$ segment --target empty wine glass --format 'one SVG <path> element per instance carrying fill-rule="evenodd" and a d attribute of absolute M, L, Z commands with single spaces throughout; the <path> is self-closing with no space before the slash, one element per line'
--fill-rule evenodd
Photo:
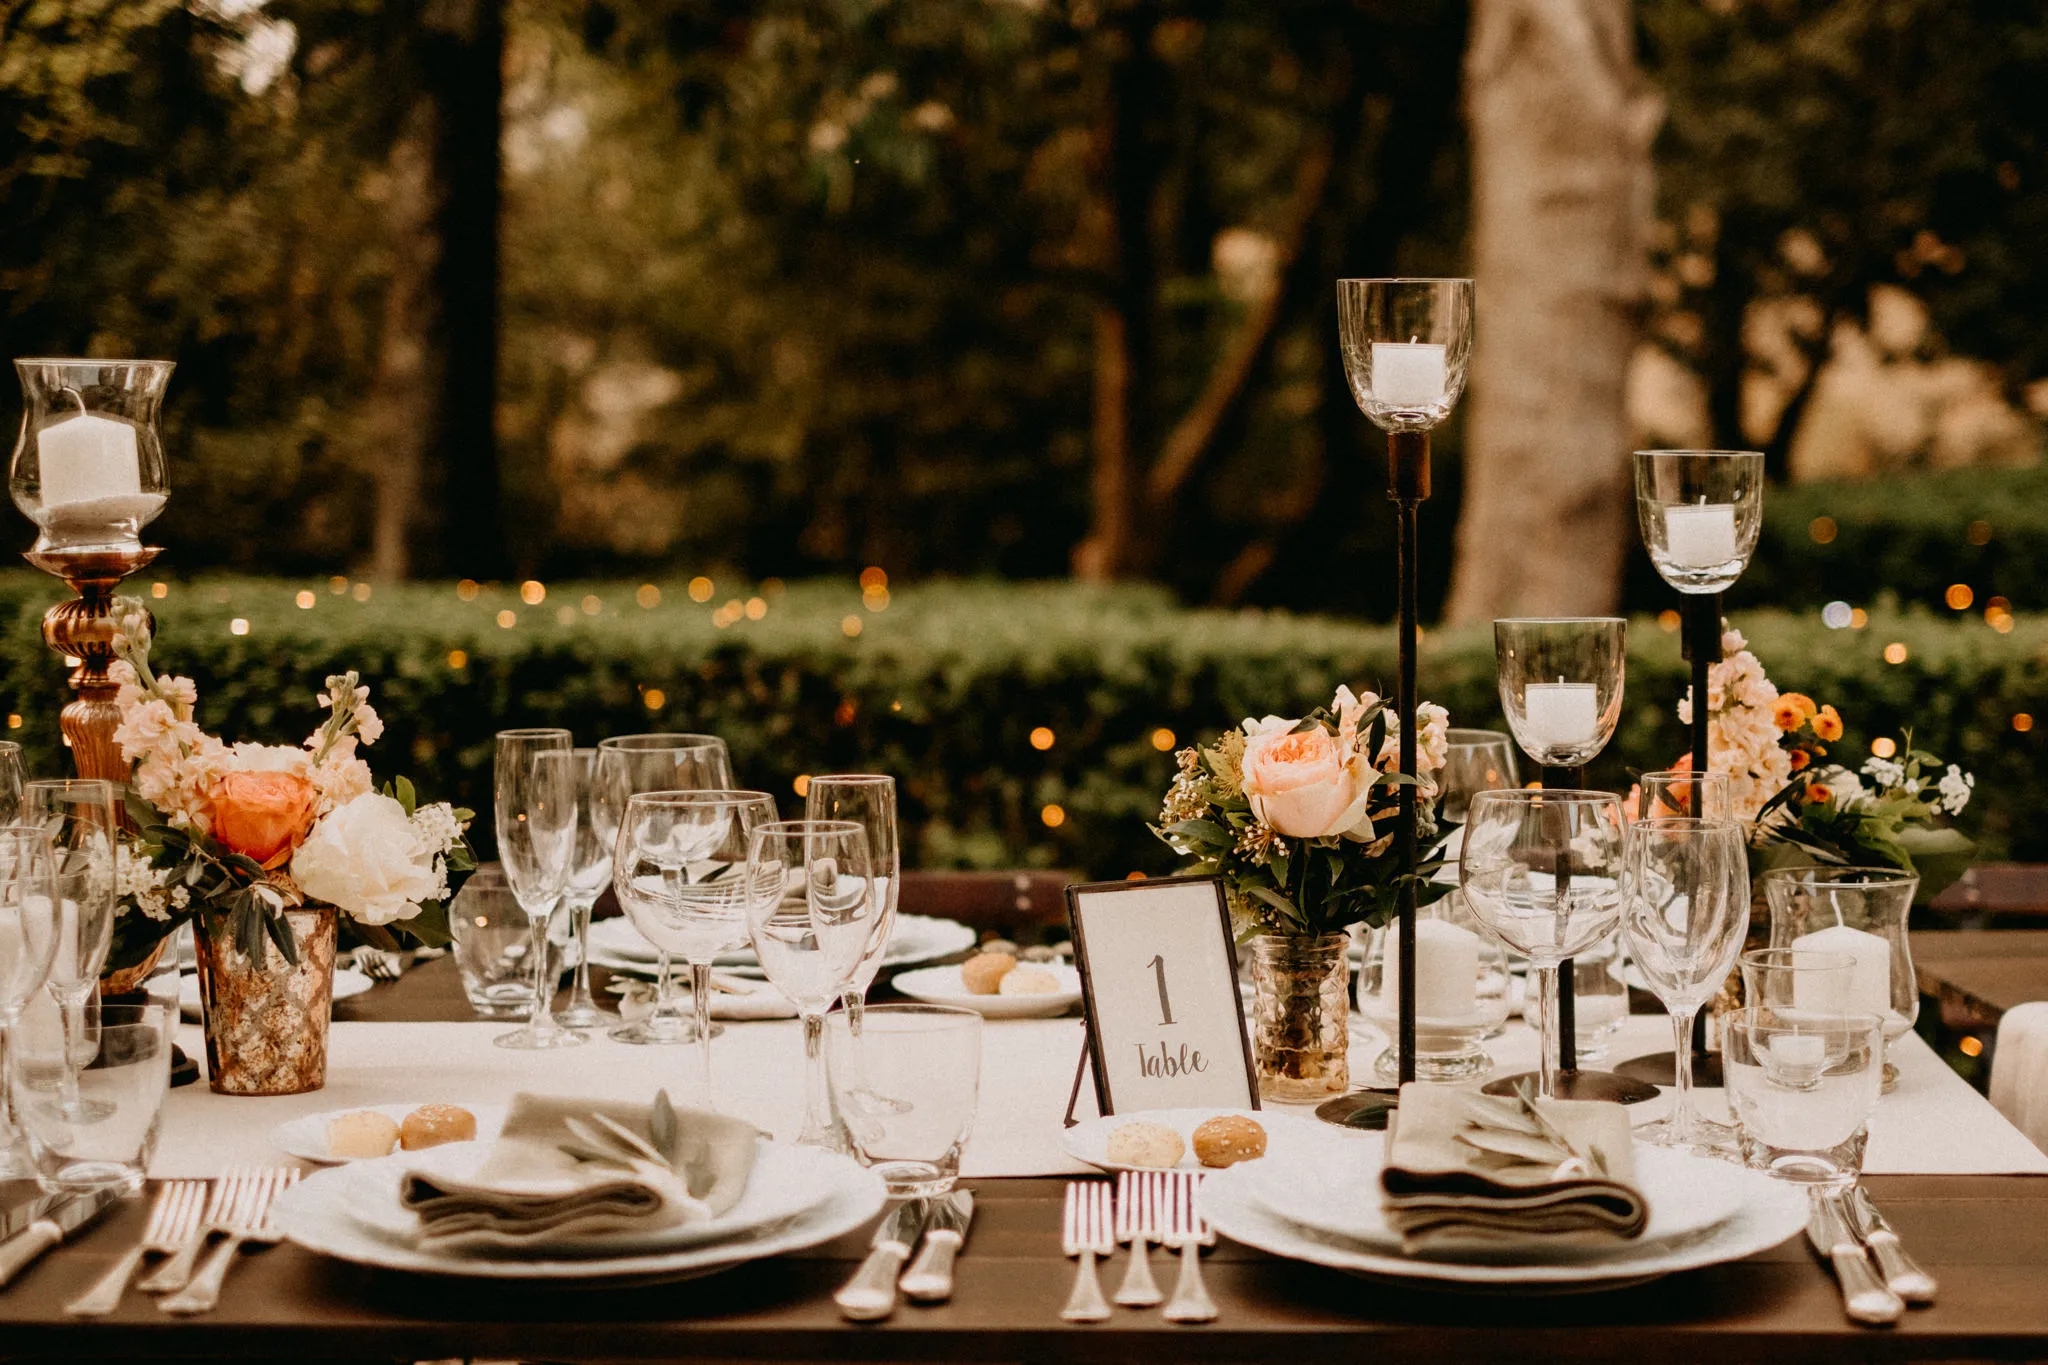
<path fill-rule="evenodd" d="M 1582 767 L 1602 751 L 1615 731 L 1622 703 L 1626 656 L 1626 622 L 1620 618 L 1496 619 L 1495 623 L 1497 681 L 1502 704 L 1514 736 L 1531 759 L 1546 767 Z"/>
<path fill-rule="evenodd" d="M 1471 801 L 1460 859 L 1459 882 L 1475 918 L 1510 948 L 1526 955 L 1537 990 L 1542 1033 L 1539 1085 L 1542 1097 L 1556 1098 L 1559 1067 L 1557 993 L 1558 965 L 1609 936 L 1621 918 L 1624 829 L 1620 797 L 1612 793 L 1569 790 L 1504 790 L 1478 793 Z"/>
<path fill-rule="evenodd" d="M 710 790 L 637 793 L 628 798 L 613 861 L 613 884 L 625 913 L 661 955 L 657 1013 L 675 1017 L 668 963 L 671 954 L 680 955 L 690 966 L 695 1027 L 691 1035 L 698 1045 L 705 1107 L 712 1105 L 710 1000 L 713 992 L 712 967 L 718 955 L 744 942 L 748 935 L 745 874 L 751 831 L 776 819 L 773 798 L 759 791 Z"/>
<path fill-rule="evenodd" d="M 1685 817 L 1719 821 L 1732 820 L 1731 792 L 1728 774 L 1718 772 L 1700 772 L 1687 768 L 1644 773 L 1639 782 L 1639 813 L 1642 818 Z"/>
<path fill-rule="evenodd" d="M 859 1035 L 864 998 L 883 961 L 894 926 L 900 883 L 900 852 L 895 780 L 891 776 L 868 774 L 811 776 L 806 791 L 806 818 L 813 820 L 846 820 L 862 825 L 877 874 L 876 892 L 878 901 L 869 940 L 843 998 L 853 1033 Z"/>
<path fill-rule="evenodd" d="M 593 907 L 610 881 L 615 827 L 607 838 L 593 817 L 593 798 L 596 786 L 596 748 L 575 748 L 572 763 L 577 813 L 566 901 L 572 918 L 571 941 L 576 945 L 577 957 L 569 1003 L 555 1014 L 556 1022 L 567 1028 L 592 1028 L 616 1021 L 616 1016 L 598 1006 L 590 991 L 589 930 Z"/>
<path fill-rule="evenodd" d="M 115 843 L 118 833 L 114 786 L 103 779 L 33 780 L 22 789 L 21 823 L 44 829 L 51 837 L 59 914 L 59 936 L 47 987 L 57 1004 L 72 1066 L 60 1069 L 64 1093 L 59 1097 L 63 1113 L 73 1121 L 91 1121 L 105 1115 L 88 1112 L 79 1100 L 72 1068 L 83 1065 L 82 1052 L 86 1045 L 85 1015 L 111 947 L 116 916 Z"/>
<path fill-rule="evenodd" d="M 1472 796 L 1481 791 L 1510 788 L 1520 786 L 1512 736 L 1498 731 L 1454 728 L 1448 730 L 1445 767 L 1436 775 L 1440 794 L 1439 812 L 1444 821 L 1463 823 Z"/>
<path fill-rule="evenodd" d="M 12 1111 L 15 1059 L 12 1034 L 26 1004 L 46 984 L 58 943 L 58 916 L 53 853 L 48 835 L 42 828 L 16 824 L 0 828 L 0 1106 L 5 1108 L 12 1140 L 0 1156 L 0 1178 L 34 1178 L 37 1169 Z"/>
<path fill-rule="evenodd" d="M 589 810 L 594 829 L 605 845 L 616 851 L 623 816 L 630 797 L 640 793 L 731 789 L 735 784 L 729 753 L 723 741 L 711 735 L 654 733 L 611 737 L 599 743 Z M 614 1025 L 607 1035 L 615 1041 L 636 1045 L 679 1044 L 691 1041 L 686 1019 L 671 1006 L 658 1009 L 640 1020 Z M 666 993 L 671 965 L 669 953 L 656 942 L 659 990 Z"/>
<path fill-rule="evenodd" d="M 805 1117 L 798 1143 L 836 1150 L 841 1146 L 832 1117 L 822 1053 L 825 1014 L 852 978 L 867 944 L 878 908 L 880 867 L 873 858 L 863 828 L 852 821 L 804 821 L 771 822 L 754 829 L 748 857 L 746 911 L 751 938 L 767 978 L 797 1006 L 803 1017 L 806 1066 Z"/>
<path fill-rule="evenodd" d="M 494 1038 L 496 1045 L 513 1049 L 537 1050 L 576 1046 L 588 1041 L 583 1034 L 557 1025 L 550 1008 L 556 986 L 548 943 L 552 920 L 561 907 L 567 888 L 576 829 L 575 758 L 569 731 L 551 728 L 499 731 L 495 772 L 495 814 L 499 859 L 508 884 L 529 921 L 534 982 L 534 1005 L 525 1027 Z"/>
<path fill-rule="evenodd" d="M 1699 1008 L 1719 992 L 1736 962 L 1748 924 L 1750 899 L 1745 846 L 1740 825 L 1675 816 L 1634 821 L 1629 830 L 1625 885 L 1624 936 L 1638 969 L 1670 1013 L 1675 1042 L 1677 1092 L 1671 1116 L 1636 1129 L 1639 1139 L 1664 1146 L 1733 1151 L 1736 1133 L 1727 1126 L 1701 1119 L 1693 1112 L 1691 1027 Z"/>

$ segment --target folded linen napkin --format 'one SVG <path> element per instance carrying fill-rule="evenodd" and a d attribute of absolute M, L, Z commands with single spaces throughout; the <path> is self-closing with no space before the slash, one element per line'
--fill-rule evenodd
<path fill-rule="evenodd" d="M 757 1130 L 743 1121 L 714 1113 L 674 1109 L 663 1092 L 649 1105 L 518 1094 L 491 1152 L 472 1177 L 462 1180 L 422 1170 L 409 1171 L 401 1181 L 401 1203 L 420 1217 L 420 1247 L 446 1251 L 532 1251 L 625 1232 L 647 1232 L 712 1220 L 733 1208 L 744 1194 L 755 1158 Z"/>
<path fill-rule="evenodd" d="M 1619 1103 L 1486 1097 L 1474 1089 L 1410 1083 L 1402 1087 L 1399 1106 L 1391 1120 L 1382 1183 L 1384 1216 L 1409 1253 L 1442 1256 L 1528 1247 L 1598 1249 L 1640 1236 L 1648 1220 L 1648 1203 L 1636 1185 L 1629 1119 Z"/>

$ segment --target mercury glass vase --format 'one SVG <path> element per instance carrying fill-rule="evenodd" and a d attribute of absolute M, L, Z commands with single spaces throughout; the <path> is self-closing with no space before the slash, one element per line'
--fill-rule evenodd
<path fill-rule="evenodd" d="M 235 941 L 232 914 L 204 913 L 194 920 L 209 1083 L 215 1093 L 246 1096 L 289 1095 L 320 1089 L 325 1083 L 337 937 L 337 911 L 330 905 L 310 905 L 284 911 L 299 961 L 294 966 L 266 936 L 262 961 L 247 958 Z"/>
<path fill-rule="evenodd" d="M 1315 1103 L 1347 1093 L 1350 1087 L 1348 1056 L 1349 967 L 1347 934 L 1321 935 L 1265 935 L 1251 940 L 1251 972 L 1254 988 L 1253 1051 L 1261 1098 L 1276 1102 Z"/>

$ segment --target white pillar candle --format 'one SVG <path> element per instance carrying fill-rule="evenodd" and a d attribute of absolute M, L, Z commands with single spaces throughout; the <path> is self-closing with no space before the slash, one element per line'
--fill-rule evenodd
<path fill-rule="evenodd" d="M 42 504 L 47 509 L 117 498 L 132 499 L 141 494 L 139 457 L 135 426 L 127 422 L 84 413 L 47 426 L 38 433 L 39 470 Z"/>
<path fill-rule="evenodd" d="M 1844 954 L 1853 960 L 1846 980 L 1836 973 L 1794 973 L 1794 1004 L 1802 1011 L 1887 1015 L 1891 1007 L 1891 949 L 1888 941 L 1877 935 L 1838 924 L 1796 938 L 1790 948 Z"/>
<path fill-rule="evenodd" d="M 1734 504 L 1703 504 L 1691 506 L 1671 506 L 1664 509 L 1666 553 L 1675 565 L 1686 568 L 1705 568 L 1723 564 L 1738 558 Z"/>
<path fill-rule="evenodd" d="M 1438 919 L 1418 918 L 1416 925 L 1416 1014 L 1419 1019 L 1450 1021 L 1468 1018 L 1476 1012 L 1480 943 L 1478 935 L 1453 923 Z M 1398 1011 L 1400 987 L 1397 925 L 1388 925 L 1381 992 L 1383 1008 L 1390 1014 Z"/>
<path fill-rule="evenodd" d="M 1447 386 L 1446 348 L 1442 345 L 1427 343 L 1374 343 L 1371 347 L 1371 384 L 1373 401 L 1406 410 L 1431 408 L 1442 402 Z"/>
<path fill-rule="evenodd" d="M 1537 683 L 1526 686 L 1524 697 L 1525 725 L 1532 748 L 1561 748 L 1584 744 L 1594 739 L 1598 731 L 1599 712 L 1596 687 L 1590 683 L 1566 683 L 1561 680 L 1556 683 Z"/>

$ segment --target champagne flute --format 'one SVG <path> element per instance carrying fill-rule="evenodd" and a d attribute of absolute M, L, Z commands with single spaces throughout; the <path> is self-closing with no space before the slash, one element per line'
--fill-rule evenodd
<path fill-rule="evenodd" d="M 12 1139 L 0 1156 L 0 1178 L 35 1178 L 37 1169 L 26 1147 L 26 1138 L 12 1113 L 15 1061 L 13 1033 L 26 1004 L 47 981 L 57 947 L 58 921 L 53 852 L 48 835 L 42 828 L 16 824 L 0 827 L 0 1108 L 7 1116 Z"/>
<path fill-rule="evenodd" d="M 746 918 L 752 940 L 767 978 L 797 1006 L 803 1017 L 806 1066 L 805 1116 L 798 1143 L 837 1151 L 841 1145 L 832 1119 L 822 1053 L 825 1014 L 849 984 L 865 950 L 878 909 L 880 872 L 861 826 L 853 821 L 805 821 L 770 822 L 753 830 L 746 872 Z"/>
<path fill-rule="evenodd" d="M 60 1100 L 65 1119 L 78 1122 L 97 1122 L 112 1113 L 110 1106 L 82 1102 L 77 1095 L 75 1070 L 87 1059 L 86 1013 L 111 946 L 116 915 L 115 849 L 118 827 L 113 783 L 102 780 L 70 779 L 28 781 L 21 793 L 21 823 L 44 829 L 51 839 L 59 919 L 57 945 L 46 987 L 59 1007 L 68 1065 L 61 1069 L 63 1095 Z"/>
<path fill-rule="evenodd" d="M 507 730 L 498 733 L 495 773 L 495 818 L 500 863 L 515 898 L 528 918 L 534 977 L 534 1002 L 526 1027 L 493 1038 L 498 1046 L 524 1050 L 541 1050 L 581 1045 L 588 1040 L 583 1034 L 557 1026 L 550 1008 L 556 985 L 549 950 L 549 930 L 567 889 L 576 825 L 573 739 L 565 728 Z"/>
<path fill-rule="evenodd" d="M 674 1017 L 668 955 L 679 953 L 690 966 L 694 1016 L 705 1106 L 712 1105 L 711 1024 L 712 967 L 718 955 L 744 941 L 747 935 L 745 867 L 752 830 L 775 820 L 774 799 L 762 791 L 717 790 L 634 793 L 627 801 L 613 860 L 613 886 L 632 924 L 661 952 L 658 1013 Z"/>
<path fill-rule="evenodd" d="M 606 738 L 598 747 L 589 812 L 596 833 L 605 846 L 616 852 L 628 799 L 638 793 L 701 790 L 730 790 L 734 785 L 730 755 L 723 741 L 711 735 L 652 733 Z M 669 1003 L 670 953 L 657 942 L 658 992 L 664 1003 L 642 1020 L 614 1025 L 607 1034 L 615 1041 L 636 1045 L 685 1043 L 691 1038 L 685 1020 Z"/>
<path fill-rule="evenodd" d="M 554 1017 L 564 1027 L 581 1029 L 597 1027 L 615 1021 L 617 1017 L 597 1004 L 590 990 L 589 932 L 592 909 L 610 880 L 615 826 L 606 838 L 593 815 L 597 749 L 575 748 L 571 765 L 575 781 L 576 823 L 566 897 L 572 917 L 571 932 L 578 954 L 570 1000 Z"/>
<path fill-rule="evenodd" d="M 1634 961 L 1670 1014 L 1675 1040 L 1677 1093 L 1672 1115 L 1635 1130 L 1639 1139 L 1662 1146 L 1733 1152 L 1736 1134 L 1730 1127 L 1698 1118 L 1693 1111 L 1691 1029 L 1697 1011 L 1721 989 L 1739 954 L 1748 925 L 1750 900 L 1745 848 L 1740 827 L 1731 821 L 1711 821 L 1685 817 L 1662 817 L 1635 821 L 1629 828 L 1625 865 L 1623 933 Z"/>
<path fill-rule="evenodd" d="M 1472 798 L 1460 857 L 1459 882 L 1474 916 L 1507 946 L 1528 956 L 1537 990 L 1542 1033 L 1538 1093 L 1556 1099 L 1559 1070 L 1557 987 L 1559 964 L 1607 938 L 1621 918 L 1624 832 L 1620 797 L 1603 791 L 1539 790 L 1483 791 Z"/>
<path fill-rule="evenodd" d="M 891 776 L 870 774 L 814 775 L 807 785 L 805 815 L 810 820 L 849 820 L 863 827 L 876 871 L 877 906 L 868 943 L 843 996 L 852 1034 L 858 1037 L 866 991 L 871 986 L 884 959 L 893 930 L 899 896 L 901 867 L 895 779 Z"/>
<path fill-rule="evenodd" d="M 11 741 L 0 741 L 0 825 L 16 823 L 20 818 L 22 796 L 27 780 L 21 745 Z"/>

